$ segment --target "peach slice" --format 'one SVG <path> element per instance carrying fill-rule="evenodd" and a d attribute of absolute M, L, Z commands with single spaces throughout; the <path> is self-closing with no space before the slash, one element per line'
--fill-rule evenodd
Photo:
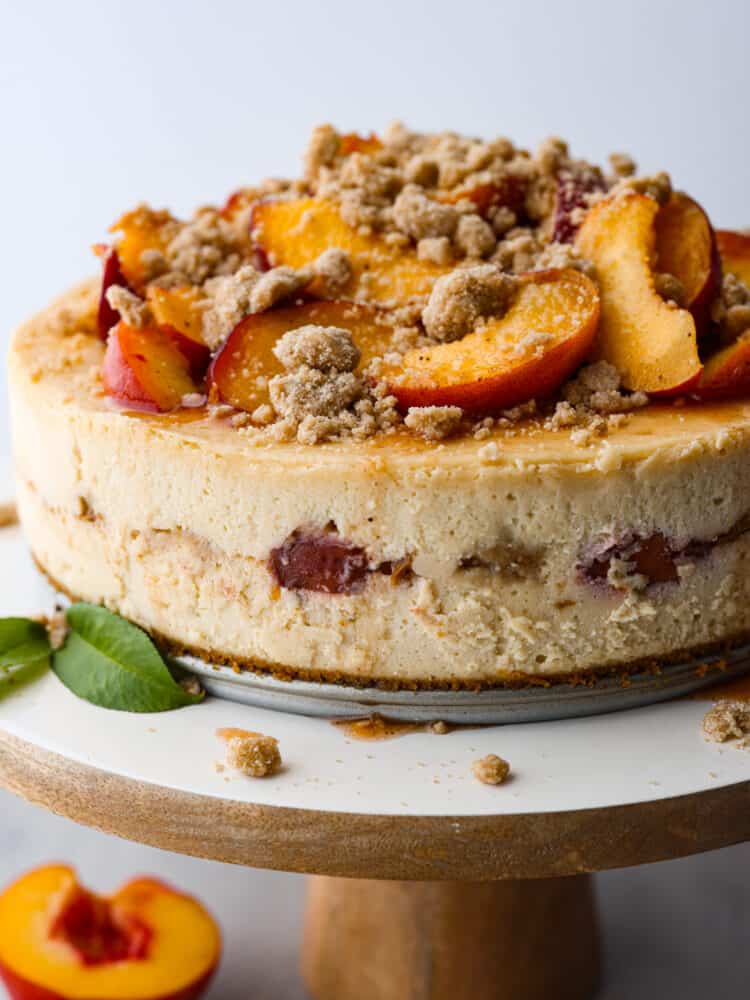
<path fill-rule="evenodd" d="M 588 195 L 605 190 L 604 180 L 598 173 L 591 170 L 575 173 L 568 170 L 561 172 L 558 177 L 552 226 L 552 241 L 570 244 L 574 241 L 580 225 L 579 215 L 588 209 Z"/>
<path fill-rule="evenodd" d="M 488 320 L 484 326 L 456 341 L 428 348 L 413 349 L 404 356 L 402 364 L 385 370 L 383 376 L 402 408 L 453 405 L 475 415 L 497 412 L 533 398 L 545 397 L 558 387 L 582 362 L 591 348 L 599 317 L 599 296 L 594 282 L 578 271 L 567 269 L 537 272 L 524 275 L 508 311 L 503 317 Z"/>
<path fill-rule="evenodd" d="M 254 240 L 267 254 L 274 265 L 285 265 L 297 268 L 308 265 L 328 248 L 339 248 L 350 253 L 353 270 L 351 281 L 343 293 L 345 297 L 357 297 L 385 305 L 400 304 L 414 298 L 428 296 L 435 280 L 449 269 L 431 263 L 419 261 L 414 250 L 394 247 L 377 235 L 363 235 L 344 221 L 337 206 L 333 202 L 309 198 L 287 201 L 266 201 L 258 203 L 253 210 L 252 231 Z"/>
<path fill-rule="evenodd" d="M 167 288 L 152 285 L 147 289 L 146 298 L 157 325 L 170 327 L 197 344 L 206 346 L 202 336 L 202 298 L 198 288 L 192 285 L 186 285 Z"/>
<path fill-rule="evenodd" d="M 373 358 L 388 350 L 393 332 L 384 311 L 371 306 L 334 301 L 319 301 L 276 309 L 247 317 L 237 325 L 215 358 L 209 371 L 208 382 L 218 393 L 221 399 L 237 408 L 251 412 L 257 407 L 268 402 L 267 380 L 285 370 L 273 353 L 274 344 L 286 332 L 306 325 L 335 326 L 349 330 L 361 352 L 360 370 Z"/>
<path fill-rule="evenodd" d="M 100 338 L 106 340 L 109 330 L 119 322 L 120 314 L 109 303 L 106 297 L 107 290 L 116 284 L 127 288 L 128 284 L 121 268 L 118 253 L 114 248 L 103 246 L 97 249 L 101 256 L 103 268 L 102 275 L 102 282 L 97 313 L 97 330 Z"/>
<path fill-rule="evenodd" d="M 339 156 L 347 156 L 356 152 L 369 155 L 377 152 L 383 148 L 383 144 L 379 138 L 375 133 L 371 132 L 369 136 L 362 136 L 356 133 L 346 133 L 340 136 Z"/>
<path fill-rule="evenodd" d="M 701 377 L 693 392 L 698 397 L 704 399 L 727 399 L 750 395 L 750 331 L 743 334 L 734 342 L 718 351 L 706 360 Z"/>
<path fill-rule="evenodd" d="M 492 208 L 499 206 L 504 206 L 520 214 L 523 210 L 527 187 L 527 181 L 519 176 L 506 176 L 501 182 L 476 184 L 472 187 L 466 187 L 439 193 L 437 197 L 439 201 L 450 204 L 455 204 L 463 200 L 471 201 L 476 205 L 478 213 L 484 216 Z"/>
<path fill-rule="evenodd" d="M 130 287 L 135 291 L 140 293 L 145 283 L 147 272 L 141 256 L 145 250 L 156 250 L 163 253 L 175 232 L 177 223 L 173 216 L 166 210 L 153 210 L 146 206 L 140 206 L 125 214 L 110 227 L 110 232 L 118 233 L 116 247 L 122 271 Z"/>
<path fill-rule="evenodd" d="M 690 312 L 667 304 L 655 290 L 652 263 L 655 258 L 657 202 L 646 195 L 628 194 L 600 202 L 589 211 L 578 233 L 576 244 L 580 253 L 595 264 L 601 299 L 601 321 L 595 352 L 597 357 L 611 363 L 621 372 L 624 385 L 630 390 L 640 390 L 656 395 L 675 395 L 689 391 L 700 377 L 701 365 L 697 350 L 695 322 Z"/>
<path fill-rule="evenodd" d="M 60 864 L 32 870 L 0 894 L 0 974 L 12 1000 L 123 1000 L 196 1000 L 204 993 L 220 959 L 221 941 L 218 927 L 200 903 L 157 880 L 142 878 L 131 881 L 109 898 L 97 897 L 80 886 L 73 870 Z"/>
<path fill-rule="evenodd" d="M 723 230 L 717 230 L 716 237 L 719 253 L 724 270 L 734 275 L 750 287 L 750 235 L 739 232 Z"/>
<path fill-rule="evenodd" d="M 195 393 L 198 389 L 191 374 L 191 362 L 170 331 L 155 327 L 137 329 L 127 325 L 121 321 L 110 333 L 103 363 L 103 377 L 105 389 L 109 396 L 125 406 L 156 412 L 165 412 L 178 408 L 184 396 Z"/>
<path fill-rule="evenodd" d="M 711 303 L 717 292 L 721 278 L 721 265 L 714 232 L 707 215 L 700 205 L 684 193 L 675 192 L 668 203 L 661 207 L 656 217 L 656 265 L 659 271 L 671 274 L 679 279 L 685 290 L 685 308 L 691 312 L 694 318 L 698 335 L 706 331 L 709 324 Z"/>

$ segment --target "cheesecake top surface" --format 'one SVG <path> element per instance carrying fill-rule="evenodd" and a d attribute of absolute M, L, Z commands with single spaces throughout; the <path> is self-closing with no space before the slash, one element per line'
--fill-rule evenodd
<path fill-rule="evenodd" d="M 201 207 L 188 221 L 141 204 L 111 226 L 112 241 L 94 247 L 103 264 L 102 279 L 55 307 L 36 366 L 65 374 L 84 356 L 93 382 L 77 396 L 97 410 L 127 414 L 152 429 L 210 440 L 233 440 L 237 451 L 309 456 L 310 445 L 332 454 L 413 456 L 418 463 L 476 456 L 481 463 L 557 462 L 598 468 L 700 440 L 724 442 L 745 425 L 750 386 L 750 234 L 714 230 L 704 210 L 664 173 L 640 177 L 631 156 L 613 153 L 606 169 L 574 157 L 564 141 L 551 137 L 530 153 L 502 137 L 487 141 L 450 132 L 423 134 L 396 123 L 379 136 L 340 132 L 327 124 L 313 130 L 297 179 L 269 179 L 237 189 L 220 207 Z"/>
<path fill-rule="evenodd" d="M 314 449 L 295 441 L 278 441 L 249 424 L 234 425 L 235 410 L 218 405 L 185 406 L 168 413 L 151 412 L 114 401 L 101 383 L 101 365 L 108 347 L 94 334 L 99 285 L 94 278 L 69 291 L 19 330 L 12 346 L 10 364 L 12 376 L 29 384 L 40 404 L 53 412 L 72 411 L 97 422 L 128 420 L 142 434 L 167 440 L 201 442 L 222 454 L 259 463 L 321 465 L 406 466 L 427 470 L 438 467 L 479 471 L 493 465 L 522 473 L 530 468 L 568 467 L 575 470 L 604 473 L 631 462 L 688 460 L 695 455 L 729 451 L 750 441 L 750 399 L 700 401 L 684 397 L 654 401 L 627 414 L 626 419 L 601 428 L 556 421 L 554 411 L 526 407 L 515 418 L 495 419 L 491 428 L 479 421 L 479 432 L 454 434 L 438 442 L 426 440 L 403 426 L 359 441 L 344 437 L 319 443 Z"/>

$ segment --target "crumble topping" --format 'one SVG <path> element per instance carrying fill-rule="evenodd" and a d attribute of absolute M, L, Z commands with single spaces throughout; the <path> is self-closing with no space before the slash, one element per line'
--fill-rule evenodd
<path fill-rule="evenodd" d="M 106 291 L 106 299 L 109 304 L 120 316 L 127 325 L 136 328 L 146 327 L 152 319 L 150 308 L 141 298 L 123 286 L 113 285 Z"/>
<path fill-rule="evenodd" d="M 750 705 L 735 701 L 724 700 L 719 702 L 707 712 L 703 720 L 702 729 L 705 738 L 709 741 L 721 743 L 736 739 L 740 739 L 750 734 Z"/>
<path fill-rule="evenodd" d="M 721 341 L 728 344 L 750 327 L 750 289 L 741 279 L 730 273 L 724 273 L 719 295 L 713 304 L 712 313 L 712 320 L 719 325 Z"/>
<path fill-rule="evenodd" d="M 233 735 L 227 740 L 226 751 L 226 764 L 248 777 L 260 778 L 274 775 L 280 771 L 282 763 L 278 742 L 275 738 L 254 732 L 241 735 Z"/>
<path fill-rule="evenodd" d="M 487 141 L 450 132 L 418 133 L 396 122 L 378 136 L 341 133 L 328 123 L 314 129 L 304 156 L 304 176 L 298 180 L 272 178 L 234 192 L 222 208 L 203 206 L 185 223 L 143 204 L 117 222 L 114 250 L 121 246 L 131 272 L 110 275 L 104 301 L 131 326 L 143 328 L 162 318 L 159 309 L 192 332 L 198 327 L 209 350 L 216 354 L 242 319 L 286 305 L 303 305 L 313 299 L 352 300 L 379 311 L 389 331 L 375 352 L 337 326 L 313 326 L 282 335 L 274 351 L 285 373 L 259 377 L 256 395 L 238 380 L 240 396 L 247 390 L 247 409 L 227 405 L 217 384 L 181 395 L 182 406 L 201 406 L 207 394 L 210 415 L 224 418 L 239 431 L 310 443 L 346 437 L 361 439 L 403 426 L 429 440 L 438 441 L 459 429 L 465 416 L 457 406 L 398 407 L 382 379 L 388 372 L 396 394 L 402 395 L 391 371 L 411 349 L 451 343 L 503 316 L 512 302 L 521 272 L 576 268 L 596 282 L 595 268 L 576 250 L 575 237 L 590 208 L 605 197 L 643 194 L 664 205 L 674 192 L 668 173 L 638 176 L 635 161 L 624 152 L 611 153 L 607 170 L 574 157 L 564 140 L 553 135 L 529 152 L 503 136 Z M 486 418 L 473 414 L 472 432 L 478 441 L 536 415 L 533 426 L 518 429 L 519 434 L 567 428 L 574 443 L 587 445 L 625 423 L 630 412 L 648 403 L 644 393 L 625 393 L 617 370 L 604 362 L 583 367 L 552 399 L 529 400 Z M 258 203 L 289 202 L 302 198 L 335 203 L 339 216 L 321 216 L 321 227 L 330 226 L 331 242 L 306 224 L 314 216 L 306 209 L 299 227 L 302 254 L 290 258 L 262 238 L 268 223 L 252 223 Z M 724 344 L 750 329 L 750 287 L 726 273 L 710 314 Z M 543 329 L 531 329 L 516 342 L 512 355 L 523 361 L 544 356 L 552 336 Z M 668 304 L 687 309 L 686 287 L 675 273 L 654 273 L 654 288 Z M 152 290 L 178 290 L 174 300 L 152 296 Z M 360 347 L 368 354 L 365 370 L 359 371 Z M 351 245 L 339 224 L 351 228 Z M 201 363 L 190 356 L 191 371 Z"/>
<path fill-rule="evenodd" d="M 487 264 L 453 271 L 437 280 L 422 315 L 422 320 L 428 335 L 438 341 L 446 342 L 459 339 L 475 328 L 479 320 L 502 315 L 509 305 L 516 286 L 514 279 L 503 273 L 495 266 Z"/>
<path fill-rule="evenodd" d="M 407 427 L 427 440 L 440 440 L 454 433 L 459 427 L 463 417 L 463 412 L 461 408 L 454 406 L 429 406 L 425 407 L 411 407 L 403 421 Z"/>
<path fill-rule="evenodd" d="M 477 779 L 484 784 L 497 785 L 504 783 L 510 774 L 510 766 L 507 761 L 495 754 L 488 754 L 482 758 L 475 760 L 471 766 L 472 772 Z"/>

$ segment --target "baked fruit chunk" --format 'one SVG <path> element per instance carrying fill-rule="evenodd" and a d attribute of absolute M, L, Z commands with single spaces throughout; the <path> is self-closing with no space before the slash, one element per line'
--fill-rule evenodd
<path fill-rule="evenodd" d="M 181 349 L 180 342 L 184 339 L 187 346 L 194 343 L 183 338 L 179 341 L 167 330 L 157 327 L 138 329 L 121 322 L 110 333 L 103 363 L 103 379 L 106 392 L 115 400 L 124 406 L 156 412 L 166 412 L 178 408 L 186 397 L 197 392 L 198 387 L 192 376 L 189 350 Z"/>
<path fill-rule="evenodd" d="M 253 238 L 275 266 L 284 265 L 298 269 L 310 264 L 328 249 L 336 248 L 348 252 L 352 267 L 351 279 L 341 293 L 346 298 L 361 298 L 374 303 L 395 305 L 428 295 L 436 279 L 450 268 L 419 260 L 413 249 L 392 246 L 376 235 L 363 235 L 344 221 L 337 206 L 333 202 L 311 198 L 285 201 L 281 200 L 260 202 L 253 210 L 251 226 Z M 310 289 L 315 294 L 316 286 L 314 282 Z"/>
<path fill-rule="evenodd" d="M 736 276 L 746 284 L 750 285 L 750 236 L 746 233 L 724 230 L 717 230 L 716 235 L 718 249 L 724 270 Z"/>
<path fill-rule="evenodd" d="M 656 247 L 656 220 L 660 209 L 657 201 L 646 195 L 634 193 L 602 201 L 589 212 L 578 234 L 576 244 L 580 253 L 594 263 L 601 297 L 601 318 L 595 353 L 598 358 L 609 362 L 621 372 L 623 383 L 628 389 L 643 391 L 653 395 L 676 395 L 688 392 L 697 384 L 702 368 L 697 348 L 695 321 L 689 311 L 665 302 L 656 290 L 653 266 Z"/>
<path fill-rule="evenodd" d="M 656 259 L 658 271 L 671 275 L 678 279 L 684 291 L 684 300 L 681 304 L 692 313 L 696 326 L 698 337 L 708 331 L 711 305 L 719 287 L 721 278 L 721 265 L 714 231 L 705 212 L 699 204 L 684 193 L 675 192 L 667 203 L 660 208 L 656 216 Z"/>
<path fill-rule="evenodd" d="M 556 389 L 582 362 L 591 349 L 596 332 L 600 309 L 598 292 L 593 282 L 579 271 L 564 269 L 523 275 L 505 316 L 487 319 L 482 326 L 459 340 L 426 348 L 416 348 L 406 353 L 401 364 L 386 367 L 384 377 L 402 407 L 456 406 L 471 414 L 482 414 L 509 408 L 525 400 L 544 397 Z"/>
<path fill-rule="evenodd" d="M 310 325 L 348 330 L 361 354 L 358 370 L 363 370 L 373 358 L 383 354 L 389 349 L 393 332 L 387 313 L 373 306 L 334 301 L 321 301 L 280 308 L 247 317 L 238 324 L 212 363 L 208 377 L 209 385 L 222 401 L 244 411 L 251 412 L 269 401 L 268 380 L 284 370 L 273 350 L 277 342 L 286 332 Z"/>

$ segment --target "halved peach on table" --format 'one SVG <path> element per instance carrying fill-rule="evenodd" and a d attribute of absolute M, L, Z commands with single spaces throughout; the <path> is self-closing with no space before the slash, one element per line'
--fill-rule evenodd
<path fill-rule="evenodd" d="M 253 210 L 251 226 L 253 238 L 275 266 L 283 265 L 299 268 L 310 264 L 325 251 L 331 248 L 338 248 L 349 253 L 352 265 L 352 278 L 341 293 L 343 297 L 361 297 L 370 302 L 392 305 L 428 295 L 435 280 L 450 268 L 419 260 L 413 248 L 394 247 L 376 234 L 364 235 L 344 221 L 336 204 L 327 200 L 310 198 L 291 200 L 272 200 L 259 202 Z M 315 295 L 317 286 L 313 283 L 309 290 Z"/>
<path fill-rule="evenodd" d="M 657 201 L 645 195 L 633 193 L 601 201 L 589 211 L 578 233 L 576 244 L 580 254 L 594 263 L 601 297 L 601 318 L 595 353 L 597 358 L 608 361 L 620 371 L 626 388 L 664 396 L 683 394 L 692 390 L 700 377 L 702 367 L 697 348 L 695 321 L 690 312 L 666 303 L 656 291 L 653 268 L 656 250 L 656 219 L 660 209 Z"/>
<path fill-rule="evenodd" d="M 13 1000 L 196 1000 L 204 993 L 221 957 L 221 938 L 217 925 L 199 902 L 154 879 L 140 878 L 129 882 L 110 897 L 98 897 L 80 886 L 73 870 L 65 865 L 50 865 L 25 874 L 0 895 L 0 976 Z"/>
<path fill-rule="evenodd" d="M 656 266 L 658 271 L 669 273 L 679 279 L 685 291 L 684 307 L 690 311 L 695 321 L 697 333 L 699 337 L 708 330 L 711 305 L 721 283 L 721 264 L 715 234 L 707 215 L 698 203 L 682 192 L 674 192 L 668 202 L 659 209 L 655 219 L 656 241 Z"/>
<path fill-rule="evenodd" d="M 716 237 L 719 253 L 724 270 L 734 275 L 750 287 L 750 234 L 740 232 L 724 230 L 716 230 Z"/>
<path fill-rule="evenodd" d="M 268 401 L 267 379 L 285 371 L 272 350 L 283 333 L 308 325 L 333 326 L 348 330 L 361 353 L 360 371 L 374 358 L 389 350 L 393 331 L 385 311 L 373 306 L 336 301 L 319 301 L 278 308 L 246 317 L 234 329 L 209 368 L 208 382 L 223 401 L 237 408 L 251 412 Z"/>
<path fill-rule="evenodd" d="M 402 408 L 433 406 L 459 406 L 468 414 L 481 415 L 506 409 L 533 398 L 540 398 L 550 394 L 572 374 L 590 352 L 596 334 L 599 315 L 599 296 L 595 284 L 579 271 L 569 269 L 530 273 L 522 276 L 509 309 L 502 317 L 487 320 L 483 326 L 459 340 L 427 348 L 414 349 L 405 354 L 402 363 L 385 368 L 383 377 Z"/>
<path fill-rule="evenodd" d="M 129 326 L 121 321 L 110 333 L 104 358 L 102 371 L 105 390 L 110 397 L 124 406 L 155 412 L 166 412 L 179 407 L 184 396 L 198 392 L 198 387 L 191 372 L 191 361 L 188 350 L 180 347 L 179 335 L 160 327 L 137 328 Z M 188 345 L 193 342 L 181 338 Z"/>

